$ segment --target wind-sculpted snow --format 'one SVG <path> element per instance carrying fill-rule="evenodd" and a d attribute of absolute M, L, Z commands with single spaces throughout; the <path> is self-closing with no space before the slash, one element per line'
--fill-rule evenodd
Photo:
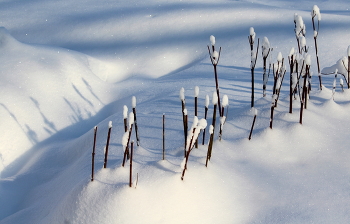
<path fill-rule="evenodd" d="M 265 49 L 272 48 L 268 59 L 283 61 L 282 55 L 288 55 L 292 47 L 297 49 L 294 20 L 295 13 L 301 16 L 307 31 L 302 42 L 310 48 L 308 62 L 314 75 L 317 71 L 310 12 L 316 3 L 323 16 L 318 34 L 318 52 L 321 68 L 330 73 L 341 70 L 338 59 L 348 55 L 350 34 L 345 31 L 350 21 L 347 0 L 325 1 L 286 1 L 282 0 L 226 1 L 195 0 L 190 2 L 166 0 L 162 1 L 63 1 L 9 1 L 0 3 L 0 25 L 7 28 L 0 28 L 0 223 L 255 223 L 350 223 L 349 157 L 350 91 L 337 86 L 333 89 L 334 75 L 322 76 L 323 90 L 318 90 L 317 78 L 312 78 L 310 98 L 303 114 L 303 125 L 299 124 L 299 95 L 293 102 L 293 113 L 289 114 L 289 67 L 285 57 L 286 78 L 278 83 L 280 90 L 278 105 L 274 110 L 273 129 L 269 128 L 273 81 L 271 77 L 267 82 L 266 97 L 263 97 L 263 67 L 262 53 L 258 53 L 255 71 L 255 108 L 250 108 L 251 90 L 251 54 L 247 37 L 249 28 L 254 27 L 255 40 L 260 39 Z M 189 157 L 185 178 L 181 181 L 185 143 L 182 113 L 188 115 L 189 125 L 194 120 L 195 137 L 202 138 L 198 131 L 209 125 L 206 129 L 215 138 L 211 159 L 206 167 L 209 134 L 205 140 L 205 144 L 193 149 Z M 132 187 L 129 187 L 129 160 L 121 167 L 129 135 L 124 128 L 124 118 L 132 125 L 134 117 L 130 109 L 137 106 L 137 122 L 141 146 L 134 148 Z M 217 96 L 212 66 L 207 46 L 213 44 L 217 50 L 222 48 L 217 69 L 220 86 L 220 100 Z M 219 118 L 214 130 L 212 123 L 213 106 L 220 101 L 225 105 L 225 115 L 222 119 L 222 141 L 218 140 Z M 98 127 L 96 146 L 94 182 L 90 182 L 94 129 Z M 107 168 L 103 168 L 107 134 L 112 125 Z M 165 160 L 162 160 L 162 115 L 165 119 Z M 198 98 L 198 115 L 194 119 L 194 96 Z M 254 115 L 256 120 L 251 140 L 248 139 Z M 203 120 L 206 106 L 208 110 L 208 120 Z M 137 139 L 132 128 L 131 141 Z M 294 73 L 292 80 L 295 87 L 297 78 Z M 182 112 L 181 100 L 187 105 Z"/>

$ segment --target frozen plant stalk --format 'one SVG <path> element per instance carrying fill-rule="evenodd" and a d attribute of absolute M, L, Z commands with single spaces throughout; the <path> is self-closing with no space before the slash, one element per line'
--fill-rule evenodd
<path fill-rule="evenodd" d="M 311 14 L 313 27 L 314 35 L 314 39 L 315 49 L 317 64 L 318 68 L 319 86 L 320 90 L 322 90 L 322 85 L 321 74 L 319 62 L 318 51 L 317 39 L 319 31 L 319 26 L 321 18 L 320 10 L 317 5 L 314 5 Z M 317 16 L 317 29 L 315 23 L 315 19 Z"/>
<path fill-rule="evenodd" d="M 251 79 L 252 85 L 251 102 L 251 107 L 254 107 L 254 72 L 257 59 L 258 52 L 259 46 L 259 38 L 258 40 L 257 49 L 255 53 L 254 50 L 255 34 L 254 29 L 252 26 L 250 29 L 250 34 L 248 37 L 249 42 L 250 46 L 251 54 Z"/>

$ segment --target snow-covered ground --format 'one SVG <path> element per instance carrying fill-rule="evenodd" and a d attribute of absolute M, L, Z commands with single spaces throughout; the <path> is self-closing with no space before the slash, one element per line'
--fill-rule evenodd
<path fill-rule="evenodd" d="M 183 1 L 168 0 L 126 1 L 65 1 L 0 1 L 0 118 L 0 223 L 350 223 L 350 196 L 349 129 L 350 90 L 342 92 L 339 84 L 333 96 L 332 89 L 334 75 L 322 76 L 323 90 L 318 89 L 317 69 L 310 12 L 315 4 L 319 6 L 322 17 L 318 39 L 318 51 L 321 68 L 329 68 L 346 55 L 350 40 L 350 16 L 348 0 L 308 1 L 269 0 L 237 1 L 224 0 L 212 1 L 205 0 Z M 252 139 L 248 138 L 254 114 L 250 107 L 251 87 L 249 29 L 254 26 L 256 38 L 268 38 L 273 49 L 272 61 L 276 62 L 279 51 L 286 59 L 291 48 L 297 48 L 293 19 L 295 13 L 302 16 L 306 25 L 306 39 L 311 57 L 312 87 L 308 108 L 304 111 L 303 124 L 299 124 L 299 99 L 293 102 L 293 113 L 289 114 L 289 79 L 285 78 L 274 117 L 273 129 L 269 129 L 271 99 L 273 82 L 271 76 L 267 86 L 267 97 L 262 97 L 262 60 L 260 48 L 255 71 L 255 107 L 258 111 Z M 212 157 L 207 168 L 205 163 L 208 146 L 208 132 L 204 144 L 191 152 L 184 180 L 181 179 L 184 144 L 181 105 L 179 90 L 184 87 L 190 126 L 193 119 L 195 86 L 199 86 L 199 104 L 198 117 L 203 119 L 206 94 L 212 98 L 215 87 L 214 74 L 207 47 L 210 35 L 216 36 L 216 47 L 222 47 L 218 69 L 220 96 L 229 95 L 228 117 L 223 129 L 223 139 L 219 142 L 216 129 Z M 135 147 L 133 169 L 134 186 L 129 188 L 129 161 L 123 168 L 123 106 L 127 105 L 130 113 L 132 95 L 137 97 L 137 121 L 140 137 L 140 147 Z M 98 126 L 95 162 L 95 180 L 91 182 L 91 160 L 94 126 Z M 107 169 L 102 169 L 109 122 L 113 123 Z M 165 133 L 166 159 L 162 161 L 162 117 L 165 113 Z M 208 125 L 212 122 L 213 105 L 209 104 Z"/>

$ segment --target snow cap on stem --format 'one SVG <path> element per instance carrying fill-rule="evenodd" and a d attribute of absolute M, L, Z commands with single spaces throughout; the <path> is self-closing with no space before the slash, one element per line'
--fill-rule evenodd
<path fill-rule="evenodd" d="M 122 138 L 122 142 L 124 153 L 127 145 L 127 144 L 129 136 L 129 130 L 123 134 Z"/>
<path fill-rule="evenodd" d="M 282 54 L 283 53 L 279 52 L 277 57 L 277 61 L 281 63 L 282 61 L 282 60 L 283 56 L 282 58 Z"/>
<path fill-rule="evenodd" d="M 319 7 L 316 5 L 315 6 L 314 4 L 313 9 L 311 13 L 311 15 L 313 18 L 317 16 L 318 21 L 322 20 L 321 19 L 321 16 Z"/>
<path fill-rule="evenodd" d="M 314 38 L 318 36 L 318 33 L 315 29 L 314 32 Z"/>
<path fill-rule="evenodd" d="M 212 134 L 214 133 L 214 126 L 212 125 L 210 125 L 209 129 L 209 133 Z"/>
<path fill-rule="evenodd" d="M 255 108 L 253 108 L 254 112 L 254 116 L 257 116 L 258 112 L 259 111 Z"/>
<path fill-rule="evenodd" d="M 207 93 L 205 100 L 205 107 L 208 108 L 210 99 L 209 100 L 209 96 Z"/>
<path fill-rule="evenodd" d="M 311 55 L 309 54 L 307 54 L 305 60 L 305 64 L 309 66 L 311 65 Z"/>
<path fill-rule="evenodd" d="M 191 129 L 196 128 L 196 127 L 198 124 L 198 117 L 196 116 L 194 116 L 193 123 Z"/>
<path fill-rule="evenodd" d="M 226 95 L 224 95 L 222 101 L 222 107 L 225 107 L 229 105 L 229 103 L 228 96 Z"/>
<path fill-rule="evenodd" d="M 215 36 L 211 35 L 210 38 L 211 45 L 213 45 L 214 47 L 215 43 Z"/>
<path fill-rule="evenodd" d="M 136 98 L 134 95 L 132 98 L 132 108 L 136 108 Z"/>
<path fill-rule="evenodd" d="M 270 48 L 270 44 L 268 38 L 266 37 L 264 37 L 262 45 L 262 52 L 263 58 L 267 58 L 267 57 L 269 53 Z"/>
<path fill-rule="evenodd" d="M 123 115 L 124 119 L 126 119 L 128 114 L 128 107 L 125 105 L 124 104 L 123 111 Z"/>
<path fill-rule="evenodd" d="M 185 98 L 185 92 L 184 94 L 185 91 L 183 87 L 180 89 L 180 91 L 179 96 L 181 101 L 184 102 Z"/>
<path fill-rule="evenodd" d="M 109 126 L 108 124 L 109 128 L 112 128 L 112 121 L 109 121 Z"/>
<path fill-rule="evenodd" d="M 183 112 L 186 117 L 187 113 L 188 113 L 186 107 L 183 111 Z"/>
<path fill-rule="evenodd" d="M 207 124 L 207 123 L 206 119 L 203 118 L 199 120 L 197 126 L 198 128 L 202 130 L 206 128 Z"/>
<path fill-rule="evenodd" d="M 195 97 L 198 97 L 199 93 L 199 87 L 197 86 L 195 86 L 194 93 Z"/>
<path fill-rule="evenodd" d="M 299 42 L 301 47 L 302 48 L 306 47 L 306 38 L 304 36 L 300 36 L 299 38 Z"/>
<path fill-rule="evenodd" d="M 294 56 L 295 50 L 295 49 L 296 48 L 292 47 L 289 54 L 290 58 L 293 54 Z"/>
<path fill-rule="evenodd" d="M 224 125 L 224 124 L 226 120 L 226 116 L 222 116 L 221 118 L 220 116 L 220 124 L 223 125 Z"/>
<path fill-rule="evenodd" d="M 255 39 L 255 35 L 256 35 L 253 27 L 250 27 L 250 35 L 252 38 L 253 43 Z"/>
<path fill-rule="evenodd" d="M 212 100 L 212 104 L 215 105 L 218 103 L 218 98 L 216 90 L 215 92 L 214 90 Z"/>
<path fill-rule="evenodd" d="M 216 51 L 215 50 L 212 54 L 213 65 L 214 63 L 216 65 L 218 61 L 219 53 Z"/>
<path fill-rule="evenodd" d="M 132 127 L 130 126 L 134 124 L 134 114 L 135 113 L 131 112 L 129 114 L 129 129 Z"/>

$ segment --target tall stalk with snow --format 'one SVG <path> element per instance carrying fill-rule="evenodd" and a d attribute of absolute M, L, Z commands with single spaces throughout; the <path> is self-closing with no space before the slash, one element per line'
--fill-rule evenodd
<path fill-rule="evenodd" d="M 195 116 L 198 116 L 198 103 L 199 87 L 197 86 L 196 85 L 194 91 L 195 107 Z M 195 148 L 198 148 L 198 139 L 195 143 Z"/>
<path fill-rule="evenodd" d="M 221 52 L 221 48 L 220 46 L 219 52 L 215 50 L 215 38 L 212 34 L 210 37 L 211 46 L 211 50 L 208 44 L 208 48 L 210 59 L 212 64 L 214 68 L 214 73 L 216 86 L 216 90 L 218 98 L 219 113 L 220 115 L 222 114 L 221 111 L 220 94 L 218 80 L 217 67 L 220 57 Z"/>
<path fill-rule="evenodd" d="M 226 120 L 226 116 L 224 116 L 224 113 L 225 109 L 229 104 L 228 96 L 226 95 L 224 95 L 222 101 L 222 116 L 220 118 L 220 125 L 219 138 L 220 142 L 222 138 L 222 134 L 223 126 L 224 125 Z"/>
<path fill-rule="evenodd" d="M 301 54 L 303 50 L 303 45 L 302 41 L 303 41 L 302 37 L 304 37 L 305 39 L 306 29 L 305 25 L 301 16 L 295 13 L 294 18 L 295 30 L 295 34 L 298 46 L 299 54 Z"/>
<path fill-rule="evenodd" d="M 266 88 L 269 76 L 269 73 L 267 73 L 267 59 L 269 55 L 272 50 L 272 47 L 271 49 L 269 41 L 267 37 L 264 37 L 264 39 L 262 44 L 262 48 L 263 66 L 263 97 L 267 96 L 266 95 Z"/>
<path fill-rule="evenodd" d="M 274 83 L 273 90 L 273 94 L 276 95 L 275 107 L 277 106 L 277 102 L 279 98 L 280 90 L 284 77 L 286 71 L 284 63 L 284 59 L 282 56 L 281 52 L 279 52 L 277 58 L 277 63 L 273 64 Z"/>
<path fill-rule="evenodd" d="M 108 151 L 110 139 L 110 137 L 112 126 L 112 121 L 109 121 L 109 125 L 107 139 L 105 150 L 104 166 L 105 169 L 107 167 Z"/>
<path fill-rule="evenodd" d="M 207 119 L 207 116 L 209 104 L 210 98 L 209 100 L 209 95 L 206 95 L 205 102 L 205 114 L 204 118 Z M 204 145 L 205 140 L 206 128 L 203 130 L 203 136 L 202 145 Z"/>
<path fill-rule="evenodd" d="M 251 55 L 251 62 L 250 66 L 251 70 L 251 79 L 252 85 L 251 102 L 251 107 L 254 107 L 254 72 L 256 64 L 258 52 L 259 46 L 259 37 L 258 40 L 257 49 L 255 53 L 254 49 L 254 45 L 255 39 L 256 33 L 255 35 L 254 29 L 252 26 L 250 29 L 250 35 L 248 36 L 248 40 L 250 45 Z"/>
<path fill-rule="evenodd" d="M 187 118 L 186 120 L 187 112 L 185 100 L 185 91 L 183 87 L 180 90 L 179 97 L 181 101 L 182 107 L 183 122 L 184 138 L 184 158 L 186 155 L 186 149 L 187 133 Z"/>
<path fill-rule="evenodd" d="M 216 111 L 217 107 L 218 97 L 216 93 L 217 92 L 213 92 L 212 102 L 213 106 L 213 113 L 212 126 L 211 124 L 212 128 L 210 135 L 210 138 L 208 146 L 208 156 L 209 160 L 210 160 L 212 152 L 212 147 L 214 139 L 214 134 L 216 119 Z"/>
<path fill-rule="evenodd" d="M 138 147 L 140 143 L 140 141 L 139 135 L 137 122 L 136 111 L 136 98 L 134 95 L 132 98 L 132 108 L 134 116 L 134 121 L 136 135 L 137 145 Z"/>
<path fill-rule="evenodd" d="M 321 91 L 322 89 L 322 85 L 321 74 L 319 62 L 318 51 L 317 39 L 319 31 L 319 26 L 321 18 L 320 10 L 316 4 L 315 6 L 314 4 L 313 9 L 311 12 L 312 24 L 313 24 L 314 38 L 315 50 L 317 63 L 318 69 L 319 85 Z M 315 19 L 317 16 L 317 28 L 315 24 Z"/>
<path fill-rule="evenodd" d="M 129 115 L 129 129 L 128 131 L 124 133 L 122 140 L 123 150 L 124 148 L 124 153 L 122 165 L 124 167 L 127 156 L 128 158 L 129 151 L 129 147 L 128 147 L 130 142 L 131 136 L 132 131 L 134 123 L 134 117 L 135 117 L 133 112 L 130 112 Z"/>
<path fill-rule="evenodd" d="M 128 108 L 126 105 L 125 106 L 124 104 L 123 111 L 124 125 L 124 132 L 127 132 L 128 129 L 127 124 Z"/>
<path fill-rule="evenodd" d="M 131 142 L 131 146 L 130 161 L 130 165 L 129 180 L 129 187 L 132 187 L 132 167 L 133 155 L 134 141 Z"/>
<path fill-rule="evenodd" d="M 94 179 L 94 159 L 95 155 L 96 143 L 97 131 L 98 129 L 96 125 L 94 128 L 94 137 L 93 144 L 92 159 L 92 168 L 91 181 L 95 180 Z"/>
<path fill-rule="evenodd" d="M 291 48 L 288 58 L 289 63 L 290 67 L 290 93 L 289 97 L 290 102 L 289 107 L 289 113 L 292 113 L 293 97 L 294 85 L 294 81 L 295 79 L 293 78 L 295 65 L 295 52 L 294 48 Z"/>
<path fill-rule="evenodd" d="M 213 143 L 214 133 L 214 129 L 213 125 L 210 125 L 209 129 L 210 139 L 209 141 L 207 154 L 206 161 L 206 165 L 205 165 L 207 168 L 208 160 L 210 160 L 212 147 Z"/>
<path fill-rule="evenodd" d="M 195 115 L 194 119 L 193 124 L 190 130 L 189 131 L 188 138 L 189 138 L 188 140 L 186 156 L 184 160 L 185 164 L 181 164 L 183 169 L 181 180 L 185 179 L 184 178 L 185 172 L 187 168 L 188 159 L 190 154 L 190 153 L 194 147 L 194 144 L 198 138 L 200 131 L 207 127 L 207 122 L 204 118 L 198 121 L 198 119 Z"/>

